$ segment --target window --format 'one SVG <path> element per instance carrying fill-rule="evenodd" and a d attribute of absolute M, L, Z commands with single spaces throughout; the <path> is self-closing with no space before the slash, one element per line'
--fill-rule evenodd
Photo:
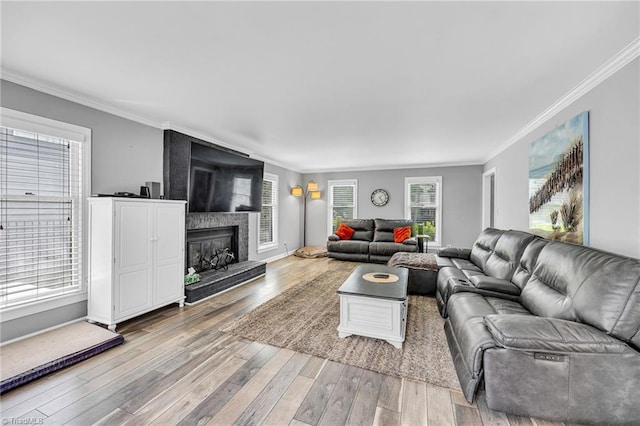
<path fill-rule="evenodd" d="M 85 288 L 84 202 L 89 193 L 89 170 L 90 130 L 43 118 L 3 108 L 0 136 L 0 309 L 4 310 L 71 294 L 84 293 Z"/>
<path fill-rule="evenodd" d="M 405 218 L 419 224 L 423 224 L 424 234 L 431 236 L 429 242 L 435 245 L 441 245 L 441 230 L 442 204 L 441 200 L 442 182 L 442 177 L 438 176 L 434 177 L 419 177 L 405 178 Z"/>
<path fill-rule="evenodd" d="M 348 219 L 352 219 L 357 218 L 357 180 L 328 180 L 329 196 L 329 201 L 328 212 L 329 216 L 328 225 L 328 233 L 331 234 L 336 230 L 341 220 Z"/>
<path fill-rule="evenodd" d="M 259 245 L 258 250 L 269 249 L 273 248 L 277 246 L 278 196 L 278 176 L 276 175 L 265 173 L 263 181 L 262 200 L 262 206 L 259 218 Z"/>

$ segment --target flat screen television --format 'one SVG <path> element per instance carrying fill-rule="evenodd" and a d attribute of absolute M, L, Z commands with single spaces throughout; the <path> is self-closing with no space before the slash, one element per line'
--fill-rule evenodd
<path fill-rule="evenodd" d="M 262 191 L 264 163 L 260 161 L 216 147 L 195 142 L 191 142 L 191 149 L 189 177 L 189 212 L 260 212 L 262 203 Z"/>

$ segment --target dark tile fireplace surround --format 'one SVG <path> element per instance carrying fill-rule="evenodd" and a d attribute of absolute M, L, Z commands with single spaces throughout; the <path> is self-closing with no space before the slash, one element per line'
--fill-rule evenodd
<path fill-rule="evenodd" d="M 262 275 L 266 273 L 266 263 L 248 260 L 248 213 L 186 213 L 186 236 L 185 263 L 186 267 L 193 266 L 199 273 L 202 279 L 197 283 L 191 284 L 185 287 L 186 303 L 192 303 L 205 298 Z M 170 130 L 164 130 L 164 180 L 165 196 L 169 199 L 187 200 L 190 147 L 192 141 L 208 144 L 204 141 Z M 207 261 L 215 254 L 215 249 L 230 248 L 236 260 L 225 268 L 214 270 Z"/>

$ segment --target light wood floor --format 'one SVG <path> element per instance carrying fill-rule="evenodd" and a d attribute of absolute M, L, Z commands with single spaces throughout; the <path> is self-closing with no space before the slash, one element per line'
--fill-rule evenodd
<path fill-rule="evenodd" d="M 350 366 L 254 342 L 219 332 L 218 326 L 250 310 L 295 284 L 313 277 L 330 268 L 353 268 L 356 264 L 324 259 L 303 259 L 291 256 L 268 265 L 266 276 L 196 305 L 181 309 L 173 305 L 119 325 L 117 330 L 125 336 L 126 343 L 83 362 L 50 375 L 7 393 L 0 398 L 3 424 L 10 424 L 11 419 L 32 419 L 30 424 L 119 425 L 225 425 L 229 424 L 314 425 L 428 425 L 544 425 L 552 423 L 487 410 L 483 395 L 472 405 L 467 403 L 460 392 L 396 378 Z"/>

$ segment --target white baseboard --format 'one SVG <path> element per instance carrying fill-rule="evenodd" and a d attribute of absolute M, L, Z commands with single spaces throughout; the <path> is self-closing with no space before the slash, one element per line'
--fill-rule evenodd
<path fill-rule="evenodd" d="M 262 260 L 264 262 L 270 263 L 287 257 L 291 255 L 298 249 L 296 247 L 295 249 L 286 251 L 286 252 L 278 254 L 278 255 L 267 258 Z"/>

